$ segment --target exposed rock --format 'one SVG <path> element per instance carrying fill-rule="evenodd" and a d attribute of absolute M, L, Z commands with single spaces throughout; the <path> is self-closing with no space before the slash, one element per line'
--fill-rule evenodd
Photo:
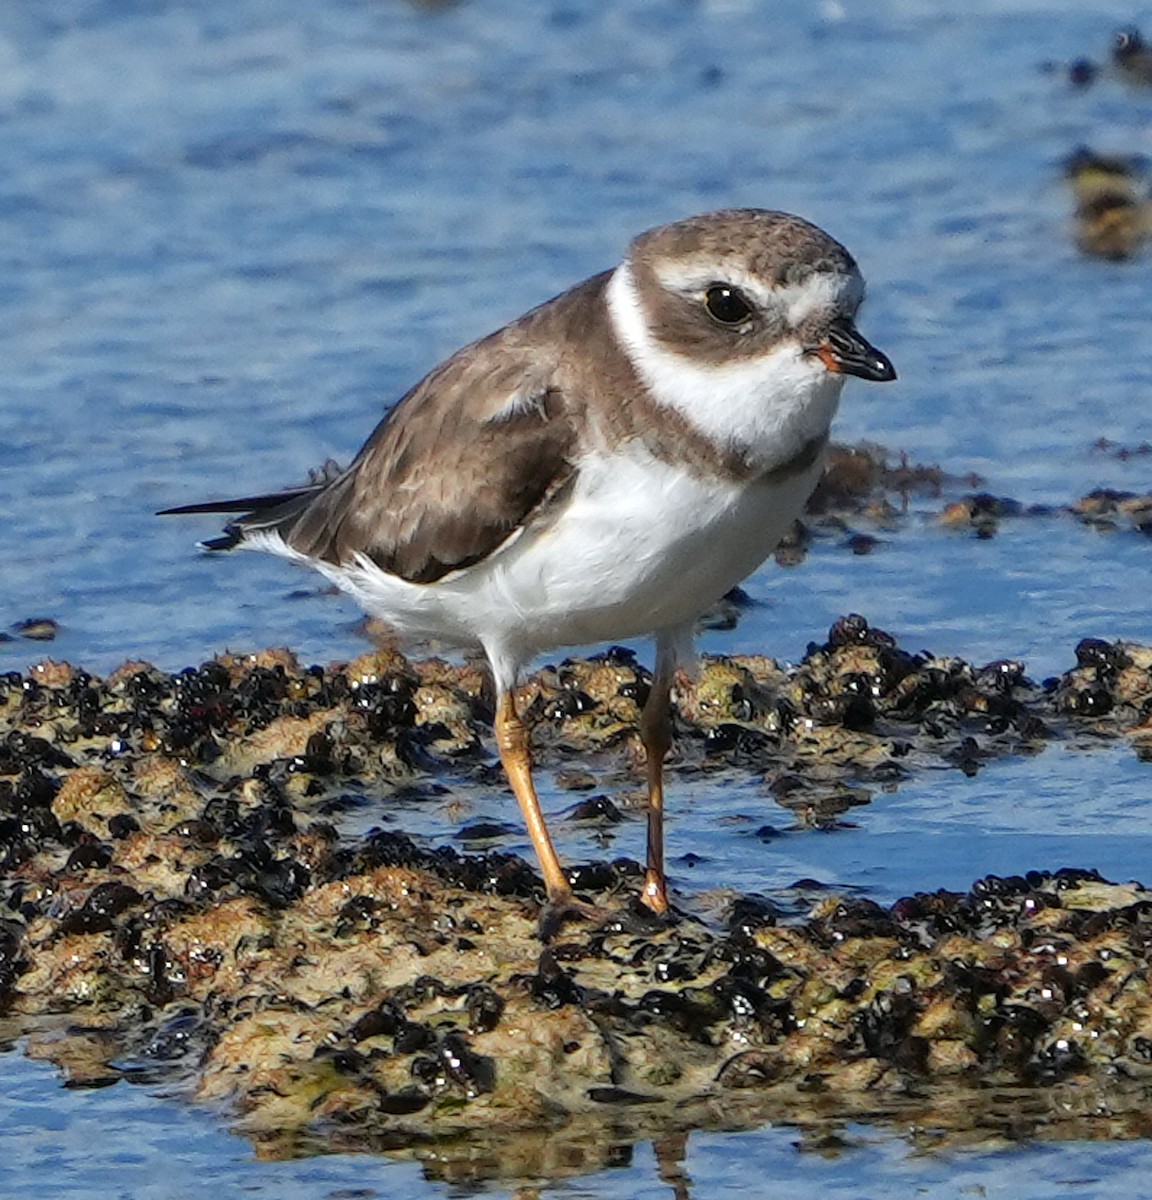
<path fill-rule="evenodd" d="M 0 678 L 0 995 L 7 1023 L 79 1083 L 185 1078 L 199 1100 L 225 1106 L 266 1154 L 291 1153 L 315 1144 L 416 1154 L 433 1142 L 447 1174 L 508 1174 L 567 1145 L 569 1169 L 603 1162 L 606 1128 L 651 1137 L 701 1125 L 784 1119 L 811 1127 L 864 1112 L 949 1131 L 1075 1130 L 1106 1119 L 1110 1136 L 1142 1129 L 1152 1071 L 1152 1000 L 1147 992 L 1152 905 L 1142 887 L 1075 870 L 980 880 L 969 893 L 922 893 L 889 906 L 815 891 L 795 912 L 751 896 L 664 925 L 634 903 L 639 867 L 628 859 L 573 867 L 576 888 L 613 915 L 604 926 L 570 925 L 546 948 L 535 937 L 542 885 L 532 867 L 510 854 L 463 855 L 388 831 L 341 837 L 332 819 L 344 809 L 429 788 L 448 765 L 462 781 L 498 779 L 485 749 L 488 690 L 476 668 L 379 651 L 345 667 L 303 669 L 286 651 L 217 660 L 171 676 L 135 662 L 102 681 L 63 663 Z M 678 693 L 676 769 L 762 776 L 766 806 L 783 805 L 804 823 L 831 822 L 883 785 L 926 767 L 978 771 L 991 756 L 1028 752 L 1070 728 L 1152 745 L 1152 648 L 1084 640 L 1068 673 L 1038 686 L 1016 662 L 972 664 L 907 652 L 861 617 L 848 616 L 793 669 L 758 656 L 707 661 L 698 686 Z M 650 677 L 628 651 L 550 666 L 524 688 L 541 761 L 581 793 L 640 768 L 636 723 Z M 587 796 L 580 819 L 618 823 L 623 813 L 604 796 Z"/>

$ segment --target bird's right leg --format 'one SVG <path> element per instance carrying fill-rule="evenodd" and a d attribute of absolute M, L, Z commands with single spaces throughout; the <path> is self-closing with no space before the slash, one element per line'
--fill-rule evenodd
<path fill-rule="evenodd" d="M 571 885 L 562 867 L 546 825 L 534 783 L 528 730 L 519 716 L 512 690 L 502 691 L 498 699 L 495 720 L 495 732 L 500 758 L 507 777 L 518 802 L 544 878 L 549 904 L 562 905 L 570 901 L 573 895 Z"/>
<path fill-rule="evenodd" d="M 518 802 L 544 878 L 547 901 L 538 918 L 538 929 L 541 939 L 546 942 L 570 919 L 580 919 L 602 923 L 609 915 L 599 908 L 576 899 L 570 882 L 560 862 L 547 827 L 533 780 L 529 733 L 517 710 L 511 689 L 501 690 L 498 696 L 495 720 L 495 733 L 500 757 L 507 777 Z"/>

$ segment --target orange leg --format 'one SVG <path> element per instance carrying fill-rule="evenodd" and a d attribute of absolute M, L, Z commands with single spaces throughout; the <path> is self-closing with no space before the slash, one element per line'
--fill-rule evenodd
<path fill-rule="evenodd" d="M 554 908 L 569 907 L 572 901 L 572 888 L 562 867 L 548 831 L 533 781 L 528 731 L 517 712 L 513 694 L 508 690 L 499 696 L 495 720 L 495 734 L 501 762 L 518 802 L 543 874 L 549 903 Z"/>
<path fill-rule="evenodd" d="M 667 881 L 664 863 L 664 807 L 663 764 L 671 745 L 670 695 L 673 673 L 671 655 L 658 651 L 657 666 L 650 693 L 641 715 L 640 732 L 645 751 L 648 798 L 647 865 L 641 900 L 658 915 L 668 913 Z"/>

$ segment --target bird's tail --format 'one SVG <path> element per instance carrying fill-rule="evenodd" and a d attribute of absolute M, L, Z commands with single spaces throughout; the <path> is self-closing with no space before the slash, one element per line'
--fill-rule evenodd
<path fill-rule="evenodd" d="M 249 534 L 263 530 L 284 529 L 291 526 L 312 500 L 342 474 L 341 467 L 329 460 L 320 468 L 311 472 L 309 484 L 268 494 L 187 504 L 161 510 L 155 515 L 188 515 L 222 513 L 240 513 L 244 515 L 227 523 L 221 536 L 201 541 L 200 546 L 209 551 L 230 550 L 241 544 Z"/>

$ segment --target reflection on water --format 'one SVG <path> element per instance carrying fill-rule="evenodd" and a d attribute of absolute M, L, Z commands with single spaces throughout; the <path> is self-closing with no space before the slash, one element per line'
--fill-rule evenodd
<path fill-rule="evenodd" d="M 526 1171 L 537 1182 L 481 1184 L 465 1168 L 446 1169 L 433 1153 L 409 1152 L 407 1161 L 331 1152 L 280 1161 L 254 1158 L 244 1140 L 222 1131 L 214 1117 L 173 1099 L 160 1099 L 124 1084 L 95 1091 L 61 1090 L 45 1067 L 10 1053 L 0 1057 L 0 1113 L 7 1185 L 29 1192 L 36 1179 L 43 1195 L 109 1200 L 127 1195 L 144 1200 L 193 1200 L 213 1187 L 222 1194 L 305 1200 L 321 1196 L 387 1196 L 500 1195 L 530 1200 L 540 1197 L 663 1200 L 728 1195 L 906 1196 L 1009 1195 L 1026 1200 L 1046 1200 L 1053 1195 L 1124 1198 L 1143 1194 L 1148 1154 L 1144 1142 L 1090 1142 L 1073 1139 L 1057 1144 L 1023 1141 L 1009 1127 L 942 1151 L 910 1108 L 904 1137 L 870 1123 L 863 1112 L 857 1121 L 800 1130 L 787 1121 L 744 1126 L 668 1134 L 646 1142 L 600 1127 L 591 1146 L 559 1129 L 554 1143 L 543 1137 Z M 996 1101 L 1009 1112 L 1014 1098 L 1002 1094 Z M 558 1167 L 545 1183 L 539 1166 Z"/>

